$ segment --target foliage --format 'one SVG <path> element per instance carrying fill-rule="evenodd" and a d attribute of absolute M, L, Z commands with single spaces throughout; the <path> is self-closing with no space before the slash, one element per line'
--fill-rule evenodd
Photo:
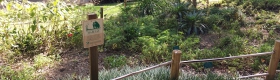
<path fill-rule="evenodd" d="M 196 49 L 198 49 L 200 41 L 200 38 L 197 36 L 189 36 L 189 37 L 184 40 L 183 39 L 180 43 L 179 41 L 180 45 L 179 43 L 179 48 L 182 50 Z"/>
<path fill-rule="evenodd" d="M 124 66 L 127 62 L 127 58 L 125 56 L 121 55 L 122 56 L 114 55 L 113 56 L 109 56 L 104 58 L 104 63 L 107 68 L 114 68 Z"/>
<path fill-rule="evenodd" d="M 81 46 L 81 27 L 80 22 L 82 18 L 77 15 L 71 15 L 80 12 L 73 6 L 69 6 L 65 3 L 58 0 L 54 1 L 46 4 L 40 3 L 31 3 L 23 1 L 24 2 L 9 1 L 11 2 L 3 2 L 6 6 L 7 13 L 5 13 L 1 16 L 2 20 L 7 20 L 5 21 L 0 21 L 4 23 L 0 27 L 1 32 L 0 36 L 2 37 L 1 42 L 6 42 L 0 47 L 5 47 L 3 51 L 7 51 L 12 50 L 10 51 L 17 53 L 14 55 L 29 55 L 33 56 L 39 53 L 47 53 L 51 54 L 56 53 L 56 48 L 62 47 L 66 47 L 68 45 Z M 20 24 L 16 24 L 13 22 L 20 22 Z M 10 16 L 15 15 L 17 16 Z"/>
<path fill-rule="evenodd" d="M 233 55 L 248 54 L 252 51 L 247 51 L 248 47 L 247 48 L 248 42 L 249 41 L 245 39 L 241 39 L 243 38 L 239 36 L 226 36 L 228 37 L 220 38 L 222 39 L 218 42 L 221 42 L 216 46 L 219 48 L 226 51 L 226 53 L 228 53 L 227 57 L 228 56 Z"/>
<path fill-rule="evenodd" d="M 19 80 L 17 79 L 25 80 L 38 79 L 42 79 L 42 77 L 38 76 L 34 76 L 37 75 L 32 72 L 35 72 L 35 68 L 26 64 L 22 65 L 24 66 L 23 69 L 19 70 L 15 70 L 13 69 L 9 66 L 0 66 L 0 72 L 1 70 L 0 75 L 1 75 L 0 79 L 3 80 L 17 80 L 15 79 Z"/>
<path fill-rule="evenodd" d="M 154 23 L 149 23 L 151 22 L 155 22 L 155 20 L 152 16 L 148 16 L 135 20 L 135 23 L 131 23 L 126 19 L 130 19 L 129 18 L 134 16 L 130 15 L 123 14 L 122 17 L 116 18 L 113 19 L 117 19 L 118 22 L 115 22 L 114 20 L 106 22 L 105 23 L 104 25 L 108 27 L 105 27 L 106 33 L 105 31 L 106 36 L 105 40 L 106 40 L 105 46 L 109 49 L 117 50 L 123 48 L 137 49 L 140 48 L 135 46 L 137 45 L 122 45 L 125 43 L 133 43 L 133 41 L 137 40 L 138 37 L 145 36 L 151 36 L 155 37 L 159 32 L 159 30 L 154 27 L 156 27 L 158 26 Z M 134 19 L 132 18 L 132 20 L 129 20 L 131 21 Z M 125 16 L 127 17 L 124 17 Z"/>
<path fill-rule="evenodd" d="M 176 46 L 176 44 L 180 43 L 182 41 L 183 35 L 181 34 L 176 34 L 174 33 L 170 30 L 166 30 L 162 32 L 155 37 L 145 36 L 140 37 L 134 42 L 141 46 L 141 55 L 144 60 L 149 63 L 152 62 L 156 62 L 167 61 L 171 59 L 171 54 L 170 54 L 172 51 L 172 47 Z"/>
<path fill-rule="evenodd" d="M 280 5 L 279 6 L 280 1 L 278 0 L 266 0 L 268 1 L 262 0 L 248 0 L 247 2 L 250 6 L 251 4 L 253 8 L 258 9 L 267 9 L 272 10 L 277 9 Z"/>
<path fill-rule="evenodd" d="M 237 24 L 241 26 L 244 24 L 243 19 L 242 13 L 237 9 L 239 8 L 233 7 L 220 8 L 216 7 L 210 7 L 208 12 L 208 16 L 206 17 L 204 17 L 203 22 L 207 23 L 210 27 L 214 25 L 212 24 L 219 26 L 223 29 L 232 29 L 237 26 L 233 26 L 230 24 L 234 22 L 238 22 Z"/>
<path fill-rule="evenodd" d="M 179 46 L 182 51 L 182 60 L 187 60 L 213 58 L 233 56 L 258 52 L 272 51 L 273 40 L 278 39 L 276 32 L 279 27 L 279 23 L 275 13 L 264 10 L 259 11 L 252 8 L 263 9 L 276 9 L 276 7 L 267 7 L 269 2 L 252 4 L 255 0 L 242 1 L 237 4 L 243 7 L 242 11 L 236 6 L 216 7 L 210 6 L 204 9 L 191 7 L 193 6 L 187 2 L 177 2 L 174 0 L 139 0 L 135 6 L 128 6 L 125 8 L 113 9 L 108 6 L 103 8 L 110 8 L 110 12 L 105 13 L 104 23 L 105 27 L 105 43 L 103 47 L 103 51 L 110 51 L 125 52 L 125 54 L 139 56 L 140 61 L 146 63 L 158 63 L 171 60 L 172 47 Z M 55 57 L 37 55 L 41 53 L 54 54 L 60 53 L 65 48 L 73 47 L 78 48 L 82 46 L 81 21 L 87 19 L 84 15 L 90 11 L 96 11 L 100 8 L 92 5 L 78 6 L 68 6 L 66 3 L 56 0 L 46 4 L 10 1 L 2 1 L 7 6 L 6 11 L 0 9 L 0 21 L 2 25 L 0 25 L 0 51 L 1 55 L 8 56 L 11 61 L 16 57 L 23 55 L 29 55 L 34 58 L 34 66 L 27 69 L 19 70 L 23 73 L 19 73 L 10 67 L 0 67 L 1 78 L 6 79 L 39 79 L 33 75 L 37 69 L 53 62 Z M 215 62 L 215 67 L 219 67 L 219 65 L 227 65 L 230 72 L 235 71 L 245 68 L 262 71 L 267 69 L 266 65 L 269 60 L 268 56 L 263 56 L 255 58 L 234 59 L 229 61 Z M 138 76 L 127 78 L 128 80 L 133 79 L 168 79 L 169 75 L 168 68 L 152 70 L 151 72 L 144 73 Z M 219 37 L 215 39 L 215 44 L 210 48 L 200 48 L 200 41 L 205 39 L 199 35 L 192 35 L 211 31 L 219 33 Z M 107 68 L 123 67 L 126 63 L 128 59 L 123 55 L 113 55 L 105 58 L 104 63 Z M 131 69 L 121 70 L 117 69 L 105 70 L 101 72 L 101 79 L 111 79 L 118 76 L 132 71 Z M 192 75 L 182 72 L 180 79 L 200 79 L 204 80 L 223 79 L 225 78 L 214 74 L 201 75 Z M 248 16 L 254 16 L 257 24 L 263 26 L 259 29 L 248 29 L 243 21 L 242 12 L 246 13 L 245 17 Z M 252 40 L 261 40 L 262 34 L 258 32 L 261 29 L 268 30 L 270 36 L 276 37 L 274 38 L 269 38 L 265 44 L 258 46 L 252 46 L 252 44 L 261 44 L 264 42 L 249 42 Z M 202 63 L 189 64 L 198 71 L 202 70 Z M 240 28 L 247 28 L 247 31 L 241 33 Z M 80 77 L 69 75 L 73 79 L 81 79 Z M 13 22 L 28 23 L 19 25 Z M 278 5 L 275 0 L 270 0 L 276 2 L 272 5 Z M 247 14 L 246 10 L 252 12 Z M 120 13 L 114 13 L 120 10 Z M 109 18 L 106 16 L 112 14 Z M 23 75 L 25 74 L 33 74 L 31 75 Z M 257 13 L 253 15 L 254 11 Z M 118 74 L 111 74 L 113 73 L 120 73 Z M 231 1 L 227 0 L 227 3 Z"/>
<path fill-rule="evenodd" d="M 138 0 L 138 2 L 135 9 L 134 9 L 134 12 L 138 15 L 140 16 L 145 16 L 145 15 L 156 15 L 161 13 L 164 12 L 165 9 L 164 9 L 166 7 L 168 6 L 168 0 Z M 164 10 L 162 10 L 163 8 Z"/>
<path fill-rule="evenodd" d="M 54 61 L 52 59 L 48 57 L 43 55 L 44 54 L 40 54 L 35 56 L 34 57 L 34 67 L 37 68 L 37 69 L 42 67 L 48 65 Z"/>
<path fill-rule="evenodd" d="M 125 78 L 122 80 L 133 80 L 137 79 L 144 80 L 166 80 L 170 79 L 170 68 L 168 67 L 161 67 L 159 68 L 158 68 L 143 72 L 144 73 L 137 74 L 130 77 Z M 179 76 L 179 80 L 233 80 L 233 76 L 225 75 L 219 75 L 215 73 L 210 73 L 198 75 L 182 71 Z M 147 68 L 142 66 L 131 68 L 132 67 L 125 66 L 124 68 L 120 70 L 116 68 L 115 69 L 107 70 L 102 70 L 99 74 L 99 79 L 102 80 L 107 80 L 115 78 L 126 74 L 129 73 L 142 69 Z"/>
<path fill-rule="evenodd" d="M 185 32 L 186 35 L 189 35 L 193 33 L 198 34 L 205 33 L 205 29 L 208 27 L 206 25 L 202 23 L 201 19 L 203 15 L 202 13 L 198 11 L 199 12 L 194 11 L 192 12 L 187 13 L 184 15 L 186 15 L 182 21 L 179 21 L 183 24 L 180 25 L 180 31 L 181 29 L 184 33 Z"/>

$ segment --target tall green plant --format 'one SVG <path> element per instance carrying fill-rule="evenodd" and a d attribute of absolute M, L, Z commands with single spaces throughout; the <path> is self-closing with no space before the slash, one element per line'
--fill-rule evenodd
<path fill-rule="evenodd" d="M 207 32 L 206 31 L 207 27 L 204 23 L 203 24 L 201 20 L 202 20 L 203 13 L 200 11 L 195 11 L 187 13 L 183 14 L 186 15 L 182 21 L 181 20 L 180 30 L 184 32 L 185 32 L 185 34 L 189 35 L 193 33 L 198 34 Z"/>
<path fill-rule="evenodd" d="M 77 15 L 72 15 L 79 13 L 78 9 L 75 9 L 74 6 L 69 6 L 65 3 L 58 0 L 56 0 L 46 4 L 36 3 L 37 4 L 24 1 L 22 2 L 13 1 L 3 2 L 6 7 L 7 12 L 0 15 L 4 16 L 0 16 L 2 24 L 0 28 L 1 32 L 1 42 L 4 42 L 1 47 L 8 51 L 11 51 L 15 53 L 19 53 L 25 55 L 30 53 L 32 55 L 44 52 L 49 53 L 53 53 L 55 48 L 52 47 L 64 47 L 67 45 L 66 42 L 73 43 L 72 41 L 80 41 L 82 40 L 74 40 L 78 38 L 76 38 L 71 40 L 67 40 L 67 39 L 77 35 L 73 34 L 80 31 L 81 29 L 79 24 L 82 18 Z M 6 21 L 2 21 L 3 18 Z"/>

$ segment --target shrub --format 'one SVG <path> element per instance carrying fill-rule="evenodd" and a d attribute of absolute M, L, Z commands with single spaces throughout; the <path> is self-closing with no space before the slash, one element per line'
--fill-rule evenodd
<path fill-rule="evenodd" d="M 0 66 L 0 76 L 1 74 L 0 79 L 3 80 L 19 80 L 17 79 L 26 80 L 30 80 L 39 79 L 43 79 L 43 77 L 37 76 L 36 75 L 34 72 L 36 72 L 35 68 L 24 63 L 23 68 L 19 70 L 15 70 L 10 67 L 11 66 Z"/>
<path fill-rule="evenodd" d="M 207 26 L 208 24 L 209 29 L 212 29 L 214 25 L 222 25 L 222 24 L 224 20 L 223 16 L 218 14 L 210 14 L 207 16 L 203 17 L 202 22 L 206 24 Z"/>
<path fill-rule="evenodd" d="M 279 0 L 266 0 L 268 1 L 260 0 L 248 0 L 248 3 L 252 5 L 254 7 L 252 8 L 259 9 L 268 9 L 269 10 L 278 9 L 280 2 Z"/>
<path fill-rule="evenodd" d="M 182 21 L 180 21 L 181 25 L 178 26 L 180 26 L 179 30 L 183 31 L 186 35 L 195 34 L 201 34 L 206 32 L 207 26 L 201 21 L 202 19 L 201 15 L 202 16 L 203 16 L 202 12 L 198 11 L 191 11 L 193 12 L 189 12 L 185 14 L 183 15 L 185 15 Z"/>
<path fill-rule="evenodd" d="M 65 3 L 58 0 L 56 0 L 46 4 L 36 3 L 29 3 L 25 1 L 21 2 L 14 1 L 4 2 L 3 3 L 6 7 L 7 12 L 0 17 L 3 24 L 0 29 L 2 33 L 0 34 L 1 38 L 1 42 L 5 42 L 2 47 L 15 53 L 16 54 L 33 56 L 39 53 L 43 52 L 53 54 L 53 49 L 60 47 L 65 47 L 68 45 L 74 45 L 81 46 L 81 44 L 74 44 L 81 42 L 81 37 L 77 37 L 75 33 L 80 32 L 81 29 L 79 25 L 82 18 L 78 15 L 72 15 L 80 12 L 76 8 L 75 10 L 74 6 L 69 6 Z M 11 25 L 15 22 L 28 22 L 25 24 L 19 24 Z M 74 35 L 73 39 L 69 39 L 68 34 Z M 2 21 L 2 19 L 5 20 L 7 21 Z M 13 4 L 17 6 L 13 6 Z M 10 16 L 15 15 L 17 16 Z"/>
<path fill-rule="evenodd" d="M 164 43 L 160 43 L 159 40 L 157 40 L 151 37 L 147 36 L 142 36 L 144 37 L 139 37 L 137 42 L 138 42 L 142 45 L 143 45 L 141 52 L 141 59 L 148 63 L 152 63 L 164 61 L 170 60 L 171 56 L 170 58 L 170 54 L 168 48 L 168 44 Z"/>
<path fill-rule="evenodd" d="M 226 51 L 227 55 L 227 56 L 232 55 L 234 55 L 247 54 L 246 50 L 247 40 L 242 38 L 243 37 L 237 36 L 226 36 L 228 37 L 221 38 L 219 42 L 221 42 L 216 46 L 219 48 Z"/>
<path fill-rule="evenodd" d="M 182 51 L 192 49 L 198 49 L 200 41 L 200 39 L 196 36 L 191 36 L 187 37 L 185 40 L 178 42 L 180 43 L 179 48 L 180 46 L 180 50 L 184 50 Z"/>
<path fill-rule="evenodd" d="M 126 23 L 126 21 L 124 17 L 122 17 L 112 18 L 112 21 L 106 21 L 104 25 L 106 26 L 105 29 L 106 30 L 105 33 L 106 37 L 105 38 L 105 47 L 108 49 L 117 50 L 126 49 L 130 48 L 130 50 L 134 49 L 138 49 L 137 44 L 133 42 L 137 41 L 138 37 L 145 36 L 157 37 L 155 36 L 161 31 L 157 29 L 158 25 L 157 24 L 156 25 L 157 21 L 153 16 L 146 16 L 144 17 L 138 18 L 136 19 L 135 17 L 135 22 L 131 23 L 128 19 Z M 122 21 L 117 21 L 120 20 Z"/>
<path fill-rule="evenodd" d="M 166 30 L 162 32 L 155 37 L 149 36 L 143 36 L 139 37 L 135 40 L 133 41 L 133 45 L 138 45 L 139 48 L 136 50 L 140 50 L 141 54 L 141 59 L 147 61 L 145 62 L 152 63 L 157 62 L 166 61 L 171 59 L 171 54 L 170 56 L 173 47 L 180 42 L 183 37 L 183 35 L 182 34 L 178 34 L 178 35 L 174 33 L 173 34 L 171 30 Z M 136 49 L 135 47 L 134 49 Z"/>
<path fill-rule="evenodd" d="M 113 56 L 109 56 L 104 58 L 104 63 L 105 67 L 109 68 L 113 68 L 120 67 L 126 65 L 127 59 L 125 56 L 121 55 L 122 56 L 114 55 Z"/>
<path fill-rule="evenodd" d="M 168 4 L 168 0 L 139 0 L 135 9 L 134 8 L 134 12 L 136 12 L 136 14 L 140 16 L 151 15 L 155 15 L 163 13 L 166 9 L 163 8 L 167 8 Z"/>

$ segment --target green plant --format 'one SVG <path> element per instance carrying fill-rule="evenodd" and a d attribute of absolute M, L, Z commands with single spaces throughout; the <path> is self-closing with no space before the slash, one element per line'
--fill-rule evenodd
<path fill-rule="evenodd" d="M 170 59 L 170 54 L 169 54 L 167 49 L 168 44 L 164 43 L 160 43 L 159 40 L 156 39 L 148 36 L 142 36 L 144 37 L 139 37 L 137 41 L 139 43 L 137 44 L 143 45 L 142 49 L 141 50 L 141 59 L 144 60 L 146 60 L 144 61 L 150 63 L 164 61 Z"/>
<path fill-rule="evenodd" d="M 160 67 L 155 69 L 154 69 L 137 74 L 130 77 L 125 78 L 122 80 L 134 80 L 138 79 L 143 80 L 166 80 L 170 79 L 170 68 L 168 67 Z M 231 76 L 226 74 L 222 74 L 222 75 L 215 73 L 198 74 L 188 73 L 190 72 L 181 71 L 179 76 L 179 80 L 234 80 L 234 77 L 236 76 Z M 115 78 L 132 72 L 142 69 L 147 68 L 143 66 L 133 67 L 125 66 L 124 68 L 120 69 L 116 68 L 109 70 L 101 70 L 99 74 L 99 79 L 102 80 L 107 80 Z"/>
<path fill-rule="evenodd" d="M 200 39 L 196 36 L 190 36 L 188 37 L 184 40 L 180 42 L 179 41 L 180 45 L 179 46 L 181 50 L 186 50 L 193 49 L 197 49 L 199 47 Z"/>
<path fill-rule="evenodd" d="M 7 13 L 3 13 L 0 20 L 3 24 L 0 28 L 1 32 L 0 35 L 2 39 L 0 41 L 5 42 L 1 48 L 4 48 L 3 52 L 12 51 L 15 56 L 20 55 L 28 56 L 32 57 L 40 53 L 47 53 L 51 54 L 55 53 L 55 48 L 65 47 L 68 45 L 74 45 L 81 46 L 81 44 L 74 44 L 76 43 L 80 43 L 81 39 L 80 35 L 75 34 L 81 31 L 81 27 L 80 22 L 82 17 L 72 14 L 78 14 L 80 11 L 73 6 L 69 6 L 64 2 L 58 1 L 60 0 L 56 0 L 49 3 L 44 4 L 38 3 L 31 3 L 24 1 L 20 2 L 14 1 L 2 2 L 6 7 Z M 70 39 L 69 34 L 75 35 Z M 22 22 L 19 24 L 14 24 L 17 22 Z M 5 18 L 5 21 L 1 20 Z"/>
<path fill-rule="evenodd" d="M 209 28 L 211 29 L 214 27 L 211 27 L 217 25 L 215 26 L 220 25 L 223 23 L 224 19 L 222 15 L 216 14 L 209 14 L 208 16 L 204 17 L 203 16 L 202 22 L 206 24 L 206 26 L 207 24 Z"/>
<path fill-rule="evenodd" d="M 253 6 L 253 8 L 258 9 L 264 9 L 271 10 L 278 9 L 276 8 L 280 6 L 279 4 L 280 2 L 279 0 L 266 0 L 268 1 L 260 0 L 249 0 L 246 2 Z"/>
<path fill-rule="evenodd" d="M 166 30 L 162 32 L 155 37 L 147 36 L 138 37 L 138 39 L 134 41 L 140 46 L 142 46 L 141 49 L 141 53 L 142 59 L 149 63 L 157 62 L 166 61 L 171 59 L 171 55 L 170 54 L 172 50 L 173 47 L 177 45 L 182 41 L 181 39 L 183 38 L 183 34 L 177 34 L 173 31 L 169 30 Z"/>
<path fill-rule="evenodd" d="M 184 33 L 185 32 L 186 35 L 189 35 L 193 33 L 198 34 L 205 33 L 205 31 L 207 27 L 206 25 L 201 22 L 201 16 L 203 16 L 202 12 L 198 11 L 199 12 L 194 11 L 192 12 L 186 13 L 184 19 L 181 23 L 182 23 L 180 26 L 180 31 L 181 29 Z"/>
<path fill-rule="evenodd" d="M 41 79 L 44 77 L 36 76 L 37 75 L 33 72 L 36 72 L 35 68 L 31 66 L 29 66 L 29 65 L 25 63 L 22 65 L 23 67 L 24 68 L 17 70 L 12 69 L 10 66 L 0 66 L 0 76 L 1 74 L 0 79 L 3 80 L 19 80 L 17 79 L 26 80 Z"/>
<path fill-rule="evenodd" d="M 121 55 L 122 56 L 114 55 L 113 56 L 109 56 L 104 58 L 104 63 L 107 68 L 113 68 L 120 67 L 125 65 L 127 61 L 127 58 L 125 56 Z"/>
<path fill-rule="evenodd" d="M 226 51 L 227 55 L 227 56 L 234 55 L 247 54 L 251 52 L 248 52 L 247 48 L 249 48 L 245 45 L 248 45 L 248 40 L 244 39 L 241 37 L 236 35 L 232 36 L 228 35 L 227 37 L 221 38 L 219 42 L 221 42 L 216 46 L 219 48 Z"/>
<path fill-rule="evenodd" d="M 38 69 L 42 67 L 48 65 L 52 65 L 50 64 L 54 61 L 52 59 L 48 57 L 43 55 L 44 54 L 41 54 L 34 56 L 34 66 L 37 70 Z"/>
<path fill-rule="evenodd" d="M 134 9 L 137 15 L 138 14 L 139 16 L 152 15 L 156 15 L 161 13 L 164 12 L 165 9 L 163 9 L 167 7 L 165 6 L 168 6 L 168 0 L 139 0 L 135 9 Z"/>

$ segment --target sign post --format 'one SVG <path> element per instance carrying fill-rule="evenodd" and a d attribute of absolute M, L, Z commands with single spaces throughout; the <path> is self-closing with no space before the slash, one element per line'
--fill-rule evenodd
<path fill-rule="evenodd" d="M 82 22 L 83 32 L 83 42 L 84 48 L 89 48 L 89 52 L 90 66 L 90 80 L 98 80 L 98 49 L 98 45 L 102 45 L 104 42 L 104 32 L 103 19 L 97 19 L 97 14 L 88 14 L 88 20 Z"/>

